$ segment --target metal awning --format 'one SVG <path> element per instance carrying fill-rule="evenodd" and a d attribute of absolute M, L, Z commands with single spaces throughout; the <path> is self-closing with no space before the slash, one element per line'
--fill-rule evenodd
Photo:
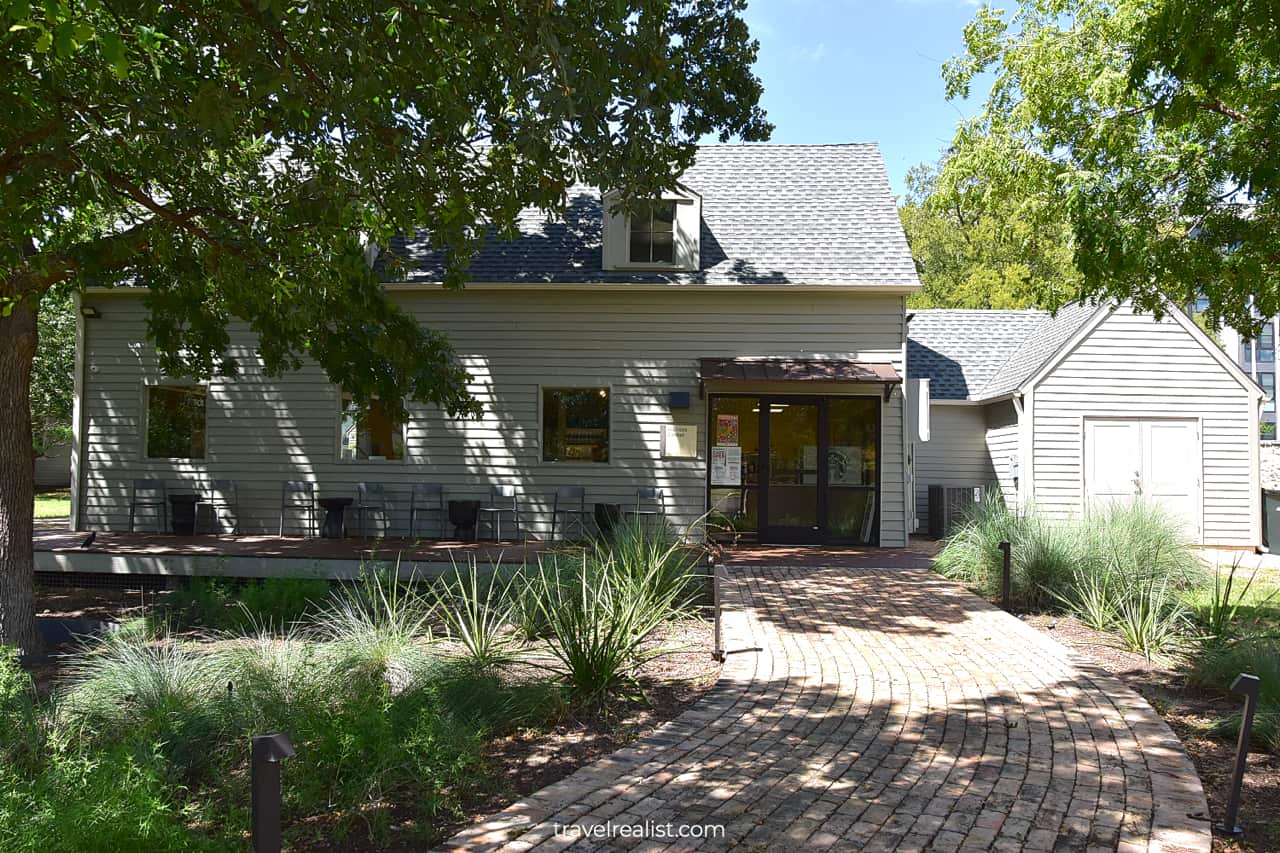
<path fill-rule="evenodd" d="M 758 358 L 705 358 L 700 360 L 700 378 L 702 385 L 709 381 L 776 382 L 827 382 L 883 385 L 886 398 L 894 385 L 902 384 L 902 378 L 891 363 L 818 359 Z"/>

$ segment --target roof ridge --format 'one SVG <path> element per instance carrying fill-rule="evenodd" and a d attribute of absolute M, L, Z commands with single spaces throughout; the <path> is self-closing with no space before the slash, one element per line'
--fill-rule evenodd
<path fill-rule="evenodd" d="M 983 387 L 973 394 L 969 395 L 970 399 L 978 400 L 983 397 L 987 389 L 993 385 L 996 379 L 1000 377 L 1006 366 L 1008 366 L 1023 349 L 1028 340 L 1038 331 L 1053 320 L 1053 312 L 1045 312 L 1041 319 L 1041 322 L 1029 327 L 1016 346 L 1011 349 L 1006 359 L 991 373 Z"/>

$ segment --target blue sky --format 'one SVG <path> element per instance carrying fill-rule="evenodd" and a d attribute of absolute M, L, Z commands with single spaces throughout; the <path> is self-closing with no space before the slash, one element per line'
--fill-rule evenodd
<path fill-rule="evenodd" d="M 953 136 L 957 120 L 980 109 L 980 99 L 966 103 L 946 102 L 940 71 L 942 62 L 961 50 L 963 28 L 976 11 L 976 3 L 965 0 L 751 0 L 745 17 L 761 46 L 756 71 L 764 85 L 763 105 L 776 127 L 772 141 L 789 143 L 880 142 L 894 191 L 902 194 L 904 173 L 916 163 L 935 160 Z"/>

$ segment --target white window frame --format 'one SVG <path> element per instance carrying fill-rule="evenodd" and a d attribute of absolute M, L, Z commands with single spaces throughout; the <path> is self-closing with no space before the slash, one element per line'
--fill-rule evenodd
<path fill-rule="evenodd" d="M 671 247 L 672 257 L 670 261 L 645 261 L 632 259 L 630 254 L 632 233 L 636 222 L 630 213 L 625 216 L 625 239 L 624 250 L 626 267 L 634 269 L 675 269 L 678 265 L 680 229 L 679 222 L 679 201 L 673 198 L 656 198 L 644 203 L 650 205 L 669 204 L 671 211 L 672 242 Z M 652 225 L 652 211 L 650 211 L 650 226 Z M 649 253 L 652 254 L 652 240 Z M 655 233 L 650 227 L 649 234 Z"/>
<path fill-rule="evenodd" d="M 342 445 L 343 423 L 346 413 L 347 398 L 352 394 L 337 386 L 336 391 L 337 405 L 333 441 L 334 457 L 337 462 L 344 465 L 402 465 L 407 463 L 410 455 L 409 442 L 409 423 L 412 418 L 412 413 L 406 405 L 406 416 L 399 426 L 403 451 L 400 459 L 344 458 Z M 373 399 L 379 399 L 376 395 Z"/>
<path fill-rule="evenodd" d="M 212 459 L 213 455 L 209 439 L 209 407 L 211 396 L 209 383 L 197 380 L 183 379 L 160 378 L 144 380 L 141 387 L 140 408 L 141 414 L 140 459 L 145 462 L 207 463 Z M 151 388 L 204 389 L 205 413 L 203 428 L 204 456 L 198 457 L 150 456 L 148 444 L 150 421 L 151 416 L 149 403 Z"/>
<path fill-rule="evenodd" d="M 552 382 L 539 384 L 537 388 L 537 464 L 551 467 L 557 470 L 573 469 L 592 470 L 602 470 L 616 465 L 616 448 L 614 438 L 617 432 L 616 428 L 615 389 L 611 383 L 595 383 Z M 567 390 L 606 390 L 608 397 L 608 457 L 603 463 L 585 460 L 547 460 L 544 456 L 546 441 L 544 421 L 544 400 L 546 391 Z"/>

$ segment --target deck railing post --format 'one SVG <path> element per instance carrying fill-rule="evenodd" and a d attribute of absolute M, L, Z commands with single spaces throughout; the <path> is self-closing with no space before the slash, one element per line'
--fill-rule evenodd
<path fill-rule="evenodd" d="M 1251 731 L 1260 689 L 1260 679 L 1254 675 L 1241 673 L 1231 685 L 1231 692 L 1244 696 L 1244 705 L 1230 790 L 1222 831 L 1229 836 L 1239 837 L 1243 835 L 1243 830 L 1236 824 L 1241 799 L 1243 779 L 1246 768 L 1250 742 Z"/>
<path fill-rule="evenodd" d="M 1001 597 L 1003 610 L 1011 611 L 1012 598 L 1011 569 L 1011 543 L 1007 541 L 1001 541 L 998 546 L 1002 553 L 1002 592 Z"/>
<path fill-rule="evenodd" d="M 282 846 L 281 821 L 281 763 L 283 759 L 294 755 L 295 751 L 290 739 L 284 732 L 252 737 L 252 840 L 254 853 L 280 853 Z"/>
<path fill-rule="evenodd" d="M 722 621 L 722 600 L 723 593 L 722 588 L 724 568 L 721 564 L 713 565 L 713 597 L 714 619 L 714 645 L 713 656 L 715 660 L 723 662 L 725 658 L 725 652 L 723 644 Z"/>

